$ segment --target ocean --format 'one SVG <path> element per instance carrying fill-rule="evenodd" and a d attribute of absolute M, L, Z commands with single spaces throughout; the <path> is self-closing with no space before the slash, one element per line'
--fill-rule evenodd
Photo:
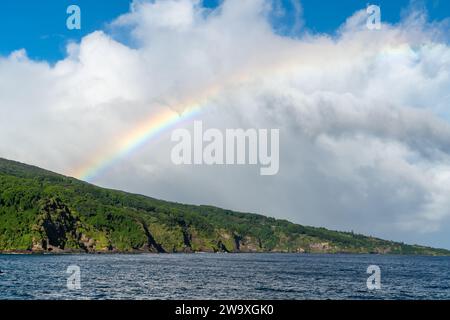
<path fill-rule="evenodd" d="M 400 256 L 380 255 L 312 254 L 205 254 L 98 254 L 64 255 L 0 255 L 0 299 L 269 299 L 450 299 L 450 257 Z M 369 290 L 367 284 L 368 274 L 367 269 L 371 264 L 380 267 L 379 289 Z"/>

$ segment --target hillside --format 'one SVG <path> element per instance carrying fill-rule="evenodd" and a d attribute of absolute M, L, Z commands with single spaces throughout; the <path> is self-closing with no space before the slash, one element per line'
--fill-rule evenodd
<path fill-rule="evenodd" d="M 323 228 L 308 227 L 255 214 L 230 211 L 210 206 L 187 205 L 159 200 L 144 196 L 99 187 L 35 167 L 0 158 L 0 252 L 199 252 L 289 252 L 376 253 L 446 255 L 450 252 L 446 250 L 393 242 L 346 232 L 331 231 Z"/>

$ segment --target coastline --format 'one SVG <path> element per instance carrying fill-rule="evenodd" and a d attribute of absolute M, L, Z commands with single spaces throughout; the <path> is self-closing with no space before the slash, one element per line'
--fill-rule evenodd
<path fill-rule="evenodd" d="M 56 252 L 40 251 L 18 250 L 16 251 L 0 251 L 0 255 L 33 255 L 38 256 L 49 255 L 53 256 L 64 255 L 145 255 L 177 255 L 186 254 L 190 255 L 201 254 L 252 254 L 256 255 L 261 254 L 276 254 L 309 255 L 344 255 L 361 256 L 365 255 L 378 256 L 402 256 L 421 257 L 419 256 L 428 257 L 450 257 L 450 254 L 420 254 L 398 253 L 365 252 L 350 252 L 346 251 L 334 252 L 292 252 L 280 251 L 252 252 L 248 251 L 226 252 L 199 251 L 181 252 L 161 252 L 139 251 L 94 251 L 90 252 L 80 251 L 64 251 Z"/>

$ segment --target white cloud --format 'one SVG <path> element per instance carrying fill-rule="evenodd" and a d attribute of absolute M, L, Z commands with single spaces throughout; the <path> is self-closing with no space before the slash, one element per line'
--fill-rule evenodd
<path fill-rule="evenodd" d="M 53 66 L 28 59 L 24 50 L 0 59 L 0 135 L 0 155 L 68 173 L 103 149 L 113 148 L 119 138 L 146 117 L 164 107 L 182 112 L 186 104 L 198 101 L 208 101 L 200 116 L 206 126 L 221 128 L 280 128 L 280 174 L 272 177 L 259 177 L 258 167 L 176 167 L 170 161 L 170 131 L 162 135 L 100 176 L 97 181 L 103 185 L 178 201 L 212 204 L 245 211 L 256 211 L 302 223 L 363 232 L 396 239 L 450 246 L 441 235 L 449 230 L 450 204 L 450 127 L 449 123 L 450 49 L 444 23 L 427 23 L 423 14 L 412 11 L 397 25 L 383 24 L 381 30 L 368 30 L 365 26 L 365 10 L 357 11 L 340 29 L 336 37 L 306 33 L 296 38 L 283 37 L 275 32 L 270 24 L 271 2 L 227 0 L 215 11 L 203 9 L 197 1 L 135 1 L 130 11 L 111 24 L 111 34 L 97 31 L 68 46 L 68 57 Z M 114 38 L 114 34 L 126 35 L 125 45 Z M 433 239 L 420 233 L 436 234 Z M 190 129 L 192 123 L 179 124 Z"/>

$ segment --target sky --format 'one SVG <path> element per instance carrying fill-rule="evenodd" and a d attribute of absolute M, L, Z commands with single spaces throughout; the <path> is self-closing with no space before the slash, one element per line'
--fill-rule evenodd
<path fill-rule="evenodd" d="M 0 4 L 0 54 L 6 55 L 11 52 L 22 48 L 26 48 L 29 58 L 54 62 L 65 57 L 67 43 L 73 41 L 79 41 L 85 36 L 94 31 L 108 29 L 108 24 L 120 15 L 125 13 L 129 10 L 132 0 L 117 0 L 113 1 L 105 0 L 42 0 L 38 1 L 28 0 L 3 0 Z M 278 5 L 286 9 L 287 13 L 280 18 L 271 20 L 276 30 L 284 30 L 292 28 L 297 18 L 302 19 L 302 30 L 295 30 L 300 33 L 305 29 L 319 33 L 333 33 L 346 19 L 350 15 L 356 11 L 366 7 L 368 2 L 364 0 L 344 0 L 340 1 L 324 0 L 306 0 L 298 1 L 301 5 L 301 12 L 296 12 L 293 0 L 280 0 Z M 383 20 L 392 23 L 397 23 L 400 19 L 403 10 L 408 7 L 410 0 L 380 0 L 369 2 L 383 7 Z M 446 18 L 450 9 L 450 2 L 443 0 L 415 1 L 427 9 L 431 20 L 440 20 Z M 67 30 L 65 23 L 67 17 L 65 13 L 68 5 L 77 4 L 82 10 L 82 30 Z M 213 9 L 218 7 L 222 1 L 216 0 L 203 0 L 202 6 Z"/>
<path fill-rule="evenodd" d="M 372 1 L 381 8 L 381 29 L 367 29 L 367 1 L 259 0 L 196 1 L 192 0 L 78 1 L 53 0 L 31 1 L 3 0 L 0 4 L 0 150 L 0 157 L 26 162 L 104 186 L 179 202 L 213 205 L 246 212 L 255 212 L 303 224 L 357 232 L 393 240 L 450 248 L 450 51 L 450 1 Z M 230 128 L 280 129 L 280 171 L 274 176 L 261 176 L 256 166 L 178 166 L 171 162 L 171 132 L 177 128 L 192 129 L 194 120 L 202 120 L 205 127 L 223 130 Z M 81 8 L 81 30 L 68 30 L 66 8 L 75 3 Z"/>

